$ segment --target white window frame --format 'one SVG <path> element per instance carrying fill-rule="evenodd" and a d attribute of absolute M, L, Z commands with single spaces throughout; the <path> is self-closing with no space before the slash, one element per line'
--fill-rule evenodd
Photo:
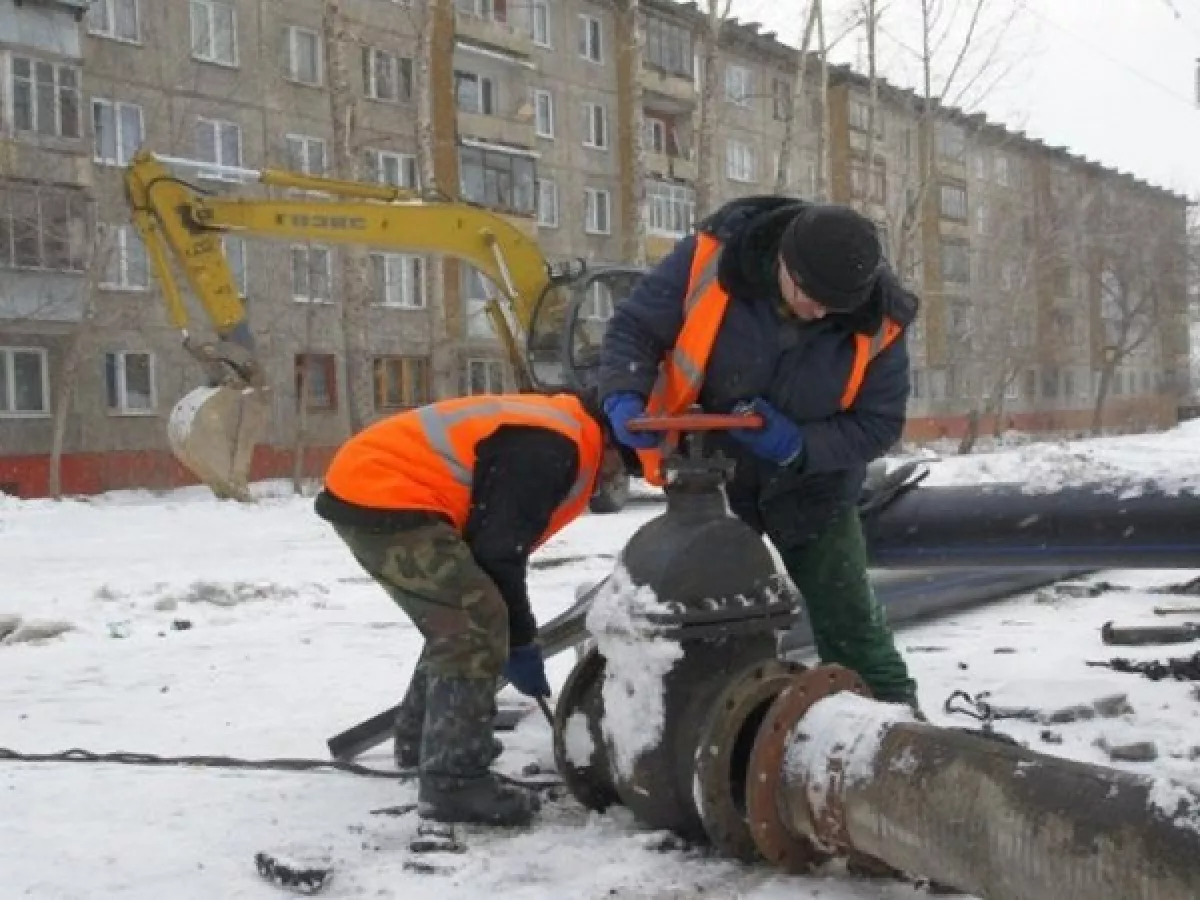
<path fill-rule="evenodd" d="M 667 132 L 668 128 L 666 121 L 660 118 L 650 115 L 645 115 L 643 121 L 643 148 L 650 153 L 662 155 L 666 155 L 668 146 Z"/>
<path fill-rule="evenodd" d="M 686 185 L 654 180 L 648 180 L 645 185 L 646 203 L 647 232 L 652 235 L 676 238 L 680 238 L 689 233 L 694 223 L 695 211 L 695 194 L 693 189 Z"/>
<path fill-rule="evenodd" d="M 537 187 L 537 226 L 545 228 L 558 228 L 560 223 L 559 218 L 558 186 L 556 180 L 544 178 L 536 179 Z"/>
<path fill-rule="evenodd" d="M 100 244 L 110 255 L 105 263 L 99 286 L 106 290 L 139 292 L 149 290 L 149 260 L 147 252 L 136 229 L 130 224 L 113 225 L 101 223 L 97 227 Z M 131 262 L 133 253 L 140 253 L 142 265 L 142 279 L 140 283 L 131 280 L 132 267 Z M 113 236 L 112 244 L 108 243 L 107 236 L 111 232 Z M 115 272 L 115 280 L 110 277 Z"/>
<path fill-rule="evenodd" d="M 81 67 L 51 61 L 27 54 L 13 53 L 9 58 L 7 69 L 8 81 L 6 98 L 9 102 L 10 120 L 13 130 L 20 134 L 30 134 L 66 140 L 78 140 L 83 137 L 84 97 L 82 89 L 83 74 Z M 45 131 L 42 126 L 38 84 L 38 64 L 51 66 L 53 74 L 53 126 L 50 132 Z M 18 83 L 28 83 L 30 128 L 19 128 L 16 121 L 16 93 Z M 66 94 L 73 94 L 75 113 L 73 125 L 74 134 L 68 134 L 63 125 L 68 121 L 64 118 L 63 101 Z M 17 61 L 26 61 L 29 66 L 28 78 L 16 74 Z M 74 77 L 74 86 L 63 86 L 63 71 L 70 71 Z"/>
<path fill-rule="evenodd" d="M 552 47 L 552 29 L 550 8 L 548 0 L 533 0 L 530 10 L 530 33 L 532 42 L 538 46 L 546 48 Z M 539 35 L 539 21 L 541 33 Z"/>
<path fill-rule="evenodd" d="M 308 303 L 331 304 L 333 300 L 333 264 L 331 248 L 318 244 L 292 244 L 290 248 L 291 264 L 292 300 L 298 303 Z M 314 253 L 322 255 L 325 263 L 323 274 L 328 291 L 328 296 L 313 296 L 311 292 Z M 310 292 L 304 294 L 298 293 L 296 287 L 297 265 L 297 253 L 303 253 L 307 264 L 307 268 L 304 276 Z"/>
<path fill-rule="evenodd" d="M 92 101 L 93 161 L 102 165 L 126 166 L 131 162 L 132 158 L 144 140 L 144 113 L 140 105 L 96 97 Z M 108 109 L 114 131 L 114 144 L 115 156 L 110 157 L 102 154 L 99 130 L 97 126 L 97 109 Z M 126 149 L 125 123 L 123 113 L 127 110 L 136 110 L 137 122 L 137 135 L 136 144 Z"/>
<path fill-rule="evenodd" d="M 307 175 L 320 176 L 325 176 L 329 172 L 328 142 L 323 138 L 308 135 L 289 133 L 284 136 L 288 166 L 291 171 Z M 319 149 L 322 169 L 318 171 L 312 171 L 311 158 L 313 149 Z M 301 158 L 301 166 L 297 169 L 294 164 L 297 149 Z"/>
<path fill-rule="evenodd" d="M 748 108 L 753 107 L 753 99 L 755 92 L 755 75 L 754 70 L 747 66 L 735 63 L 727 63 L 725 70 L 725 100 L 739 107 Z"/>
<path fill-rule="evenodd" d="M 315 30 L 297 25 L 288 25 L 286 28 L 288 44 L 288 80 L 298 84 L 316 87 L 324 86 L 324 55 L 321 34 Z M 314 56 L 312 61 L 313 75 L 311 80 L 302 74 L 299 53 L 301 48 L 300 37 L 310 38 Z"/>
<path fill-rule="evenodd" d="M 6 387 L 6 396 L 0 398 L 0 418 L 16 419 L 21 418 L 45 418 L 51 414 L 51 401 L 48 351 L 42 347 L 10 346 L 0 346 L 0 365 L 4 370 L 4 383 Z M 38 356 L 41 378 L 42 410 L 14 410 L 16 394 L 15 354 L 29 354 Z"/>
<path fill-rule="evenodd" d="M 195 137 L 197 142 L 196 153 L 197 158 L 205 162 L 210 162 L 215 166 L 242 167 L 242 134 L 240 124 L 235 122 L 199 116 L 196 119 L 196 130 Z M 217 160 L 202 160 L 198 130 L 205 125 L 213 127 L 213 144 Z M 227 129 L 232 129 L 237 138 L 237 159 L 232 161 L 225 159 L 223 135 Z M 208 180 L 240 181 L 240 176 L 236 174 L 214 169 L 210 171 L 202 171 L 197 177 Z"/>
<path fill-rule="evenodd" d="M 583 146 L 593 149 L 607 149 L 609 140 L 609 126 L 607 118 L 607 107 L 603 104 L 589 101 L 585 101 L 583 105 L 585 120 L 585 132 L 583 142 Z M 599 126 L 599 142 L 597 142 L 597 122 Z M 597 109 L 600 113 L 597 118 Z"/>
<path fill-rule="evenodd" d="M 147 351 L 107 351 L 104 355 L 104 384 L 106 412 L 111 415 L 124 416 L 152 416 L 157 415 L 158 400 L 157 395 L 156 362 L 155 353 Z M 129 405 L 127 360 L 134 356 L 145 356 L 148 360 L 149 386 L 148 407 L 133 407 Z M 109 406 L 107 373 L 109 357 L 116 360 L 116 377 L 117 406 Z"/>
<path fill-rule="evenodd" d="M 585 188 L 585 233 L 592 235 L 611 235 L 612 217 L 611 190 L 599 188 Z M 601 222 L 599 212 L 602 207 L 604 212 L 603 221 Z M 603 204 L 598 202 L 603 197 Z"/>
<path fill-rule="evenodd" d="M 535 134 L 539 137 L 549 139 L 555 139 L 555 122 L 554 95 L 550 90 L 542 89 L 533 89 L 532 98 L 534 110 L 535 128 Z"/>
<path fill-rule="evenodd" d="M 728 180 L 743 183 L 753 183 L 757 180 L 758 168 L 757 150 L 754 146 L 744 141 L 730 137 L 726 143 L 726 175 Z"/>
<path fill-rule="evenodd" d="M 504 393 L 506 389 L 506 381 L 504 361 L 490 357 L 469 357 L 464 360 L 464 394 L 470 396 L 478 396 L 484 394 L 497 394 Z M 472 388 L 472 371 L 477 368 L 482 369 L 484 376 L 483 380 L 486 384 L 485 390 L 478 395 Z M 498 379 L 493 377 L 498 372 Z M 498 380 L 499 384 L 493 383 Z"/>
<path fill-rule="evenodd" d="M 239 63 L 239 52 L 237 10 L 235 4 L 226 0 L 189 0 L 190 51 L 192 58 L 202 62 L 229 67 L 237 67 Z M 231 35 L 230 58 L 224 59 L 216 54 L 215 36 L 216 32 L 215 24 L 218 10 L 228 11 L 230 18 L 230 31 Z M 197 9 L 203 9 L 205 17 L 210 46 L 207 50 L 197 50 L 197 36 L 194 29 Z"/>
<path fill-rule="evenodd" d="M 368 45 L 362 47 L 363 89 L 367 98 L 381 103 L 399 103 L 411 101 L 413 88 L 412 80 L 414 76 L 411 58 L 404 56 L 397 51 Z M 390 71 L 395 96 L 384 96 L 380 94 L 378 77 L 381 61 Z M 403 61 L 408 61 L 407 84 L 404 76 Z"/>
<path fill-rule="evenodd" d="M 389 309 L 422 310 L 427 307 L 425 287 L 426 261 L 421 255 L 377 252 L 371 254 L 373 301 L 374 305 Z"/>
<path fill-rule="evenodd" d="M 580 57 L 594 64 L 604 65 L 604 41 L 602 21 L 597 17 L 585 14 L 579 14 L 579 24 L 581 29 L 578 50 Z"/>
<path fill-rule="evenodd" d="M 410 190 L 419 190 L 420 182 L 420 174 L 417 164 L 417 157 L 413 154 L 370 148 L 366 151 L 368 166 L 376 183 L 389 185 Z M 388 165 L 394 167 L 397 176 L 396 180 L 390 180 L 387 176 Z"/>
<path fill-rule="evenodd" d="M 87 14 L 88 34 L 125 43 L 140 44 L 140 30 L 141 20 L 139 0 L 93 0 Z M 118 33 L 116 10 L 118 6 L 133 10 L 133 34 Z"/>
<path fill-rule="evenodd" d="M 499 85 L 493 77 L 464 69 L 456 69 L 454 73 L 455 85 L 455 102 L 458 109 L 469 114 L 493 116 L 497 114 L 499 103 Z M 475 105 L 459 105 L 461 99 L 458 92 L 459 80 L 474 81 L 475 85 Z"/>

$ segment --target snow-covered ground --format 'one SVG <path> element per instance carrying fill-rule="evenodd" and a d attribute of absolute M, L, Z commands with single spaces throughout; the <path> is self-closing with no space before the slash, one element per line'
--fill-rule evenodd
<path fill-rule="evenodd" d="M 327 737 L 395 702 L 415 659 L 420 638 L 311 510 L 311 499 L 290 496 L 280 485 L 261 485 L 257 506 L 215 502 L 199 488 L 159 496 L 128 492 L 72 502 L 0 500 L 0 633 L 11 632 L 0 644 L 0 746 L 34 753 L 83 748 L 98 752 L 326 758 Z M 589 815 L 568 798 L 547 807 L 541 827 L 518 835 L 471 830 L 469 854 L 455 858 L 453 874 L 417 874 L 404 868 L 417 820 L 371 813 L 415 800 L 414 785 L 341 773 L 162 768 L 80 763 L 35 764 L 0 761 L 0 896 L 41 900 L 271 898 L 281 890 L 257 877 L 252 858 L 262 849 L 327 855 L 338 870 L 327 897 L 550 898 L 807 898 L 876 900 L 917 896 L 910 887 L 854 881 L 834 870 L 821 878 L 797 879 L 676 849 L 622 812 Z M 921 700 L 934 722 L 972 724 L 941 709 L 953 690 L 991 691 L 991 703 L 1051 710 L 1122 692 L 1133 711 L 1064 724 L 1002 723 L 1002 728 L 1042 750 L 1095 762 L 1107 761 L 1102 743 L 1156 742 L 1156 761 L 1118 764 L 1139 772 L 1194 777 L 1200 737 L 1200 702 L 1187 683 L 1161 682 L 1084 666 L 1085 658 L 1190 656 L 1197 644 L 1116 652 L 1099 641 L 1103 622 L 1161 623 L 1150 608 L 1178 600 L 1151 589 L 1196 578 L 1195 571 L 1106 572 L 1088 580 L 1117 586 L 1092 598 L 1048 591 L 903 632 L 899 640 L 921 685 Z M 1153 478 L 1177 491 L 1200 488 L 1200 423 L 1161 435 L 1033 447 L 935 463 L 932 483 L 1026 480 L 1039 489 L 1079 480 Z M 662 507 L 644 501 L 615 516 L 586 516 L 536 555 L 530 590 L 542 622 L 572 603 L 576 586 L 608 574 L 624 540 Z M 548 725 L 531 715 L 506 740 L 500 768 L 515 773 L 531 762 L 553 766 Z M 575 658 L 568 653 L 550 662 L 552 684 L 561 684 Z M 377 768 L 391 763 L 386 744 L 359 760 Z"/>

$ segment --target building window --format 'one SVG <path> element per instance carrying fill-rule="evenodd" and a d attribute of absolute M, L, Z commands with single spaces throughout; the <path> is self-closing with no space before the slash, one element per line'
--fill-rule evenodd
<path fill-rule="evenodd" d="M 939 187 L 939 210 L 942 218 L 966 222 L 968 217 L 967 196 L 966 187 L 960 184 L 941 183 Z"/>
<path fill-rule="evenodd" d="M 218 166 L 240 168 L 242 164 L 240 125 L 232 122 L 197 118 L 195 134 L 197 158 L 202 161 L 212 163 Z M 214 169 L 200 174 L 201 178 L 221 180 L 239 180 L 239 175 Z"/>
<path fill-rule="evenodd" d="M 125 166 L 129 164 L 143 140 L 143 114 L 140 106 L 103 99 L 92 99 L 93 125 L 94 161 L 101 164 Z"/>
<path fill-rule="evenodd" d="M 321 37 L 315 31 L 297 26 L 288 26 L 286 30 L 288 43 L 288 76 L 291 80 L 308 85 L 316 86 L 322 83 Z"/>
<path fill-rule="evenodd" d="M 73 139 L 81 138 L 81 111 L 80 70 L 75 67 L 14 55 L 11 59 L 11 78 L 13 105 L 13 124 L 16 131 L 34 133 L 45 136 Z"/>
<path fill-rule="evenodd" d="M 653 16 L 647 16 L 645 20 L 645 62 L 667 73 L 692 79 L 694 55 L 691 30 L 684 26 L 668 22 Z"/>
<path fill-rule="evenodd" d="M 741 182 L 754 182 L 757 177 L 757 157 L 753 147 L 741 141 L 731 138 L 727 140 L 726 153 L 726 175 L 729 180 Z"/>
<path fill-rule="evenodd" d="M 540 46 L 551 47 L 551 39 L 550 14 L 548 0 L 534 0 L 530 14 L 531 36 L 534 43 Z"/>
<path fill-rule="evenodd" d="M 420 309 L 426 306 L 424 278 L 424 260 L 421 256 L 391 253 L 372 253 L 371 257 L 372 275 L 372 289 L 374 301 L 382 306 L 405 309 Z"/>
<path fill-rule="evenodd" d="M 460 283 L 467 317 L 466 328 L 468 338 L 483 339 L 494 339 L 498 336 L 488 312 L 488 308 L 492 292 L 490 283 L 479 271 L 468 265 L 462 265 L 460 269 Z"/>
<path fill-rule="evenodd" d="M 614 310 L 614 302 L 610 286 L 603 281 L 598 280 L 590 283 L 587 288 L 586 300 L 579 306 L 579 318 L 585 321 L 606 322 L 613 317 Z"/>
<path fill-rule="evenodd" d="M 871 168 L 870 201 L 877 204 L 882 204 L 886 202 L 886 162 L 881 158 L 876 158 L 876 162 Z M 857 198 L 865 198 L 867 194 L 867 187 L 866 183 L 867 171 L 865 160 L 852 158 L 850 168 L 850 178 L 852 195 Z"/>
<path fill-rule="evenodd" d="M 362 63 L 364 90 L 369 98 L 382 101 L 395 102 L 411 100 L 413 96 L 413 67 L 411 58 L 402 57 L 395 53 L 371 47 L 362 47 Z"/>
<path fill-rule="evenodd" d="M 331 302 L 332 264 L 331 253 L 328 248 L 308 245 L 293 245 L 291 249 L 293 289 L 293 299 L 298 302 Z"/>
<path fill-rule="evenodd" d="M 336 358 L 333 354 L 304 353 L 296 355 L 294 360 L 297 409 L 303 403 L 305 409 L 318 412 L 337 410 Z"/>
<path fill-rule="evenodd" d="M 101 252 L 106 255 L 100 287 L 113 290 L 145 290 L 148 286 L 148 259 L 144 244 L 133 225 L 99 225 L 98 230 Z"/>
<path fill-rule="evenodd" d="M 192 56 L 198 60 L 232 66 L 237 65 L 236 16 L 234 5 L 226 0 L 190 0 L 191 50 Z"/>
<path fill-rule="evenodd" d="M 776 78 L 772 79 L 772 112 L 774 120 L 786 122 L 791 118 L 792 102 L 792 85 L 786 80 Z"/>
<path fill-rule="evenodd" d="M 415 155 L 371 149 L 367 151 L 367 167 L 373 180 L 380 183 L 413 190 L 418 188 L 419 180 Z"/>
<path fill-rule="evenodd" d="M 646 185 L 648 219 L 647 224 L 648 230 L 653 234 L 670 237 L 683 237 L 691 230 L 694 218 L 695 200 L 694 190 L 684 185 L 649 180 Z"/>
<path fill-rule="evenodd" d="M 90 34 L 122 41 L 135 42 L 139 41 L 139 19 L 138 0 L 94 0 L 88 11 L 88 30 Z"/>
<path fill-rule="evenodd" d="M 228 236 L 222 236 L 222 243 L 225 257 L 235 284 L 241 298 L 248 298 L 248 277 L 245 241 L 240 238 Z"/>
<path fill-rule="evenodd" d="M 585 188 L 585 231 L 589 234 L 609 234 L 611 226 L 610 217 L 610 191 L 603 189 Z"/>
<path fill-rule="evenodd" d="M 39 348 L 0 347 L 0 417 L 43 416 L 49 414 L 49 370 L 46 350 Z"/>
<path fill-rule="evenodd" d="M 489 359 L 470 358 L 465 361 L 465 382 L 462 393 L 468 395 L 496 394 L 505 393 L 504 363 L 499 360 Z"/>
<path fill-rule="evenodd" d="M 533 90 L 533 103 L 535 114 L 535 133 L 540 137 L 552 139 L 555 135 L 554 111 L 553 94 L 547 90 Z"/>
<path fill-rule="evenodd" d="M 924 374 L 922 370 L 914 369 L 910 373 L 910 386 L 909 397 L 915 400 L 920 400 L 923 396 L 923 388 Z"/>
<path fill-rule="evenodd" d="M 542 227 L 554 228 L 559 226 L 558 190 L 556 181 L 546 179 L 537 179 L 538 191 L 537 224 Z"/>
<path fill-rule="evenodd" d="M 373 358 L 372 365 L 374 406 L 375 411 L 387 411 L 411 408 L 425 405 L 431 401 L 430 382 L 430 362 L 428 358 L 390 356 Z"/>
<path fill-rule="evenodd" d="M 321 176 L 327 172 L 327 158 L 326 143 L 324 139 L 309 136 L 289 134 L 286 138 L 287 166 L 293 171 L 308 175 Z"/>
<path fill-rule="evenodd" d="M 948 325 L 949 334 L 954 340 L 965 341 L 970 337 L 970 305 L 968 301 L 960 300 L 951 300 L 947 303 Z"/>
<path fill-rule="evenodd" d="M 456 103 L 459 110 L 469 113 L 483 115 L 495 115 L 497 106 L 496 85 L 492 78 L 469 72 L 456 70 L 454 74 Z"/>
<path fill-rule="evenodd" d="M 503 23 L 507 21 L 507 0 L 455 0 L 456 10 L 461 13 L 485 20 Z"/>
<path fill-rule="evenodd" d="M 961 126 L 945 122 L 940 122 L 936 124 L 935 135 L 935 145 L 939 158 L 946 161 L 958 163 L 965 163 L 966 147 L 965 132 Z"/>
<path fill-rule="evenodd" d="M 504 153 L 488 149 L 463 146 L 460 150 L 460 191 L 464 199 L 504 211 L 530 215 L 534 214 L 536 204 L 534 163 L 530 157 Z"/>
<path fill-rule="evenodd" d="M 970 283 L 970 245 L 964 241 L 957 241 L 943 240 L 941 244 L 941 271 L 943 282 Z"/>
<path fill-rule="evenodd" d="M 993 161 L 996 182 L 1003 186 L 1009 186 L 1010 180 L 1009 159 L 1002 154 L 997 153 Z"/>
<path fill-rule="evenodd" d="M 583 106 L 584 123 L 584 145 L 591 148 L 604 149 L 608 144 L 607 111 L 605 106 L 597 103 L 585 102 Z"/>
<path fill-rule="evenodd" d="M 124 415 L 154 413 L 156 406 L 154 367 L 154 358 L 152 354 L 136 352 L 110 352 L 105 354 L 105 379 L 107 408 L 109 412 Z"/>
<path fill-rule="evenodd" d="M 580 29 L 579 52 L 582 57 L 596 63 L 603 63 L 603 53 L 602 26 L 600 20 L 594 17 L 586 15 L 579 15 Z"/>
<path fill-rule="evenodd" d="M 667 124 L 661 119 L 647 115 L 643 121 L 643 146 L 646 151 L 655 154 L 667 154 Z"/>
<path fill-rule="evenodd" d="M 733 64 L 728 64 L 725 71 L 725 96 L 728 101 L 737 105 L 745 107 L 751 106 L 752 97 L 754 93 L 754 74 L 752 70 L 744 66 Z"/>
<path fill-rule="evenodd" d="M 8 183 L 0 194 L 0 267 L 26 269 L 82 271 L 86 263 L 87 227 L 85 200 L 82 193 L 47 189 L 37 190 Z"/>

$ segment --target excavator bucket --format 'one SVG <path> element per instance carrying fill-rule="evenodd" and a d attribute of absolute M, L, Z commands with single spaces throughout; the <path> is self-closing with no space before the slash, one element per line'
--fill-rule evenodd
<path fill-rule="evenodd" d="M 254 449 L 267 428 L 268 405 L 264 389 L 246 387 L 219 386 L 198 388 L 185 395 L 173 408 L 168 424 L 168 439 L 173 453 L 180 462 L 221 499 L 251 500 L 248 484 Z"/>

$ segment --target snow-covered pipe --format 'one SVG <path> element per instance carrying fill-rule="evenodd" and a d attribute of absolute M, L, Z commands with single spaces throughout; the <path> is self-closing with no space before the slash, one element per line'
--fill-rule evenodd
<path fill-rule="evenodd" d="M 849 693 L 836 693 L 812 704 L 788 736 L 776 804 L 784 828 L 829 852 L 865 854 L 913 876 L 922 876 L 988 900 L 1196 900 L 1200 895 L 1200 792 L 1181 783 L 1048 756 L 979 735 L 918 723 L 904 710 Z"/>

